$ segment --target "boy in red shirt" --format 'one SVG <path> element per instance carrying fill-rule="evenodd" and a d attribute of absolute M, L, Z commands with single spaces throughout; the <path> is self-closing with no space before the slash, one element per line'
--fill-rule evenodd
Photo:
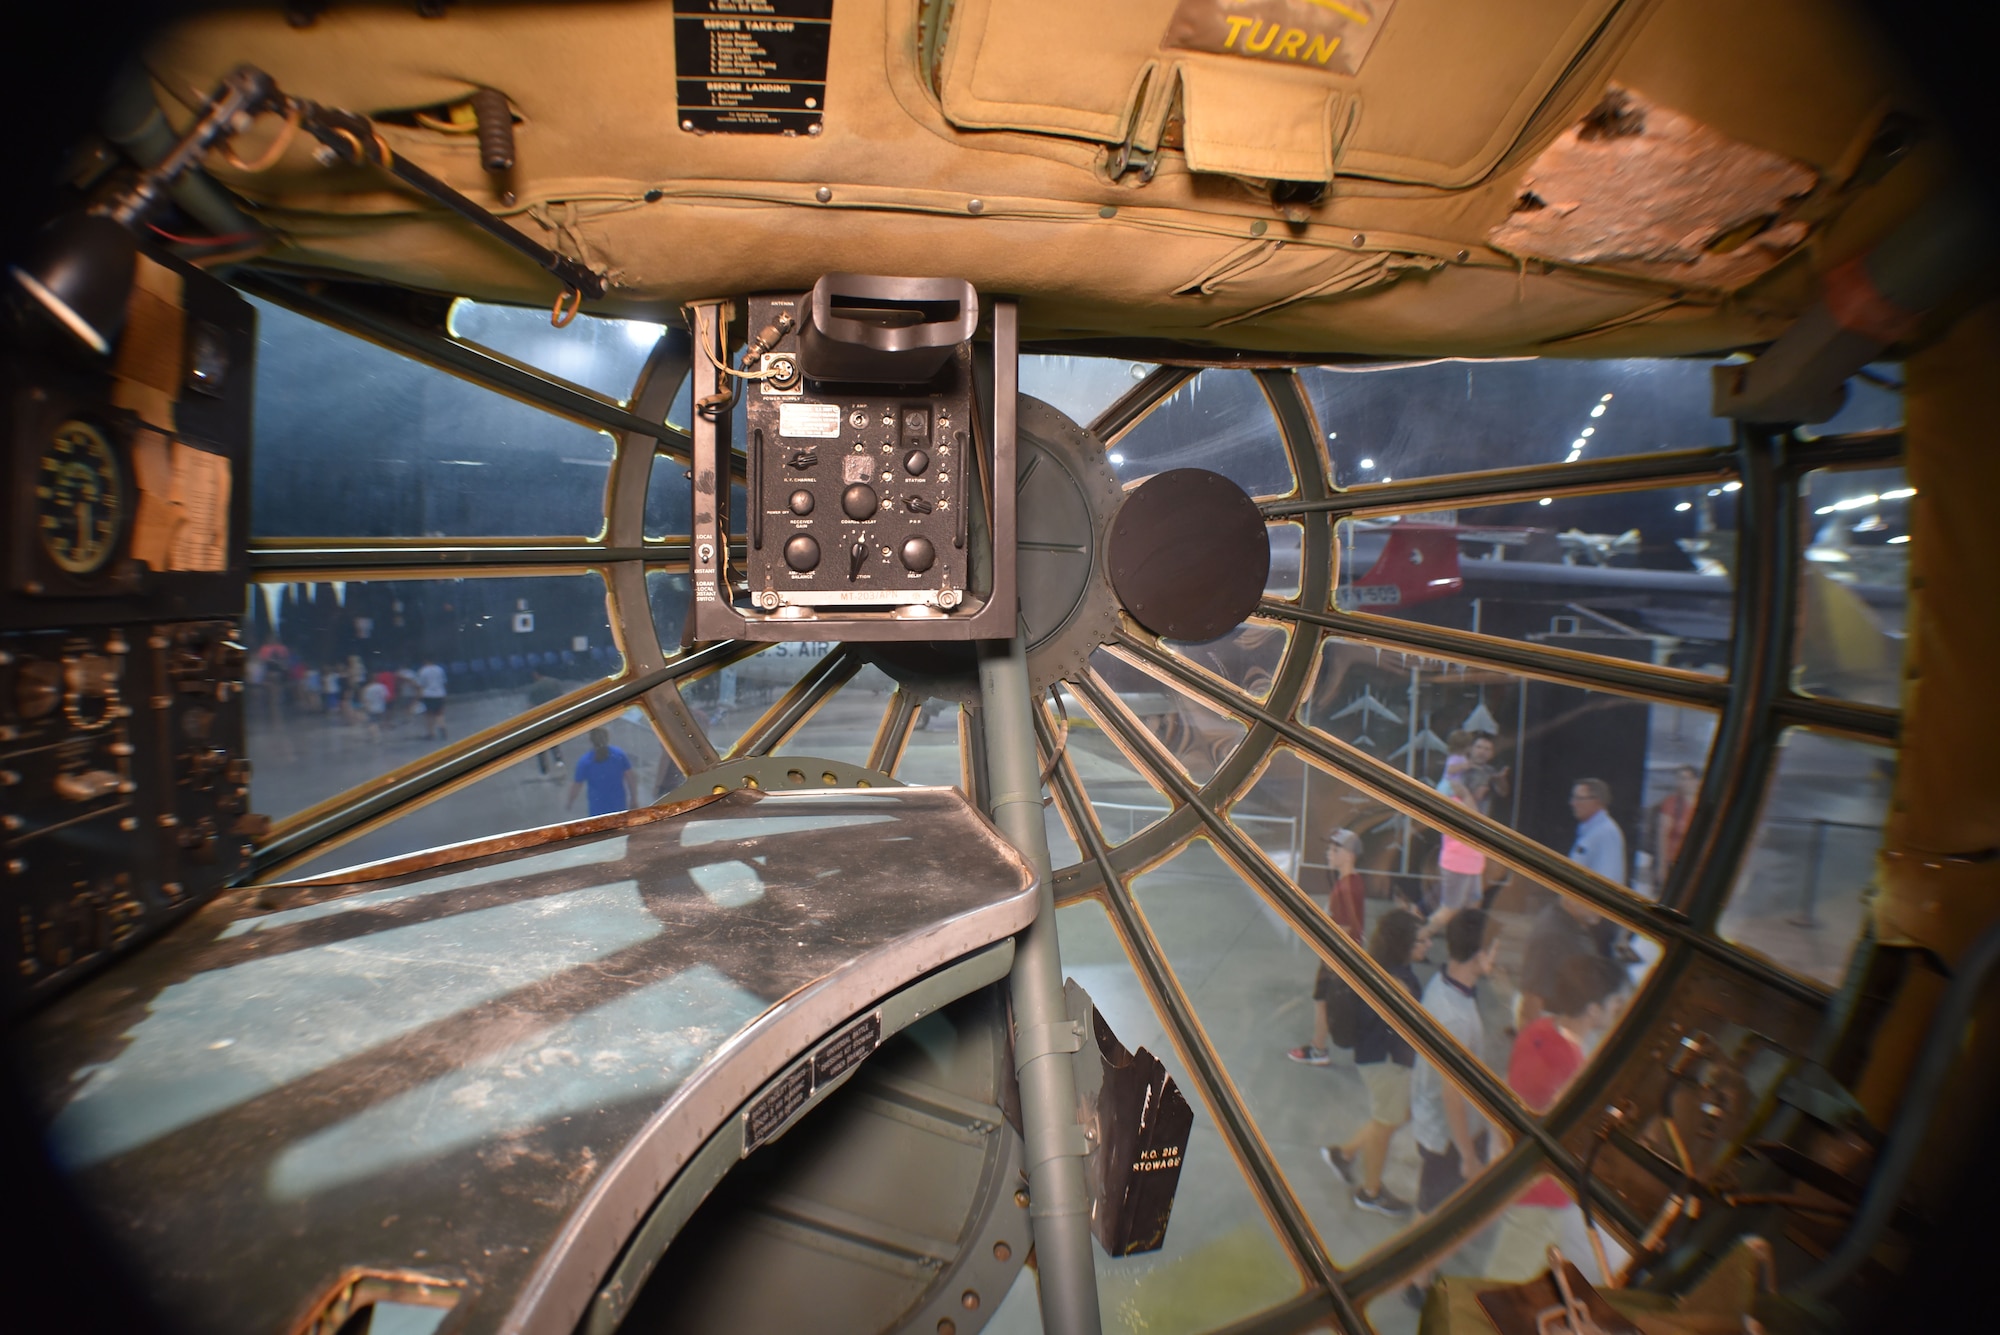
<path fill-rule="evenodd" d="M 1511 1052 L 1506 1081 L 1528 1107 L 1539 1113 L 1551 1106 L 1584 1064 L 1587 1043 L 1609 1025 L 1628 977 L 1617 962 L 1597 955 L 1575 955 L 1557 966 L 1544 1013 L 1520 1032 Z M 1489 1278 L 1527 1280 L 1547 1269 L 1546 1246 L 1555 1242 L 1593 1283 L 1601 1283 L 1575 1201 L 1553 1175 L 1544 1174 L 1518 1198 L 1506 1217 L 1489 1266 Z"/>
<path fill-rule="evenodd" d="M 1351 829 L 1336 829 L 1328 836 L 1328 913 L 1334 923 L 1358 944 L 1363 944 L 1365 927 L 1365 888 L 1356 868 L 1361 841 Z M 1288 1050 L 1290 1060 L 1321 1067 L 1331 1063 L 1330 1005 L 1345 1003 L 1346 984 L 1322 963 L 1318 969 L 1312 994 L 1315 1005 L 1315 1030 L 1310 1044 Z"/>

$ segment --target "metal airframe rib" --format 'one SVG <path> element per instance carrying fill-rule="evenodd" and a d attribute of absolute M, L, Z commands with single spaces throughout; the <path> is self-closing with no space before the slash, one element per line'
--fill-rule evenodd
<path fill-rule="evenodd" d="M 1141 752 L 1154 784 L 1172 790 L 1196 812 L 1221 853 L 1347 983 L 1366 995 L 1371 1005 L 1473 1097 L 1493 1120 L 1511 1127 L 1518 1139 L 1534 1141 L 1572 1182 L 1578 1174 L 1577 1162 L 1549 1131 L 1510 1094 L 1500 1080 L 1452 1041 L 1414 998 L 1327 918 L 1301 889 L 1272 867 L 1261 851 L 1226 818 L 1201 801 L 1194 785 L 1145 729 L 1129 718 L 1113 693 L 1094 672 L 1075 684 L 1101 722 L 1125 734 L 1128 745 Z M 1609 1215 L 1631 1230 L 1644 1226 L 1606 1192 L 1600 1197 Z"/>
<path fill-rule="evenodd" d="M 1790 693 L 1775 701 L 1772 708 L 1778 722 L 1786 726 L 1806 726 L 1819 730 L 1837 733 L 1854 739 L 1894 747 L 1900 742 L 1900 711 L 1890 708 L 1824 697 L 1813 697 Z"/>
<path fill-rule="evenodd" d="M 274 582 L 292 576 L 296 582 L 323 582 L 350 574 L 357 579 L 481 577 L 519 571 L 541 575 L 564 569 L 586 570 L 626 561 L 686 563 L 688 544 L 617 548 L 587 542 L 455 545 L 426 541 L 406 544 L 386 541 L 376 544 L 278 545 L 264 542 L 253 547 L 249 556 L 253 582 Z"/>
<path fill-rule="evenodd" d="M 898 684 L 891 692 L 868 755 L 867 767 L 885 773 L 893 774 L 899 764 L 920 711 L 920 701 L 914 693 Z"/>
<path fill-rule="evenodd" d="M 1763 427 L 1737 426 L 1744 484 L 1743 507 L 1762 521 L 1739 535 L 1737 561 L 1739 586 L 1731 674 L 1734 690 L 1715 740 L 1683 846 L 1696 854 L 1677 861 L 1662 898 L 1681 910 L 1700 939 L 1707 940 L 1738 876 L 1742 857 L 1760 822 L 1780 726 L 1772 706 L 1786 694 L 1797 590 L 1799 488 L 1783 475 L 1787 442 L 1781 434 Z"/>
<path fill-rule="evenodd" d="M 1294 1262 L 1338 1305 L 1338 1270 L 1319 1244 L 1315 1231 L 1243 1106 L 1151 932 L 1112 861 L 1109 849 L 1084 797 L 1070 757 L 1064 756 L 1050 777 L 1089 858 L 1097 862 L 1105 881 L 1101 901 L 1154 1007 L 1168 1027 L 1174 1043 L 1268 1214 L 1276 1223 Z M 1037 707 L 1033 716 L 1045 761 L 1054 748 L 1044 709 Z M 1366 1330 L 1349 1310 L 1336 1315 L 1349 1330 Z"/>
<path fill-rule="evenodd" d="M 768 755 L 798 730 L 820 705 L 855 676 L 864 664 L 862 657 L 853 648 L 843 646 L 816 663 L 797 681 L 746 732 L 729 754 L 731 758 Z"/>
<path fill-rule="evenodd" d="M 1267 520 L 1317 513 L 1348 516 L 1386 515 L 1421 509 L 1516 501 L 1547 496 L 1661 488 L 1731 479 L 1735 475 L 1739 452 L 1731 446 L 1442 475 L 1399 482 L 1358 484 L 1324 497 L 1275 500 L 1259 505 Z M 1890 465 L 1901 457 L 1903 444 L 1901 431 L 1884 431 L 1787 442 L 1786 473 L 1795 476 L 1821 468 Z"/>
<path fill-rule="evenodd" d="M 1199 370 L 1182 367 L 1160 366 L 1151 371 L 1093 419 L 1087 430 L 1099 440 L 1108 444 L 1132 428 L 1149 413 L 1197 375 Z"/>
<path fill-rule="evenodd" d="M 1676 705 L 1713 708 L 1725 706 L 1731 690 L 1727 680 L 1680 669 L 1658 667 L 1551 646 L 1535 646 L 1493 636 L 1418 623 L 1334 611 L 1322 612 L 1267 598 L 1259 606 L 1259 615 L 1325 628 L 1341 639 L 1488 667 L 1555 682 L 1605 690 Z"/>
<path fill-rule="evenodd" d="M 1120 636 L 1120 647 L 1176 678 L 1220 709 L 1268 726 L 1294 746 L 1336 771 L 1347 782 L 1402 812 L 1476 846 L 1533 879 L 1576 896 L 1629 927 L 1669 941 L 1685 941 L 1776 988 L 1811 1004 L 1825 1005 L 1826 993 L 1720 940 L 1704 937 L 1671 909 L 1637 899 L 1626 890 L 1592 875 L 1552 850 L 1489 819 L 1474 814 L 1431 789 L 1342 742 L 1312 732 L 1278 716 L 1238 692 L 1220 686 L 1127 631 Z"/>

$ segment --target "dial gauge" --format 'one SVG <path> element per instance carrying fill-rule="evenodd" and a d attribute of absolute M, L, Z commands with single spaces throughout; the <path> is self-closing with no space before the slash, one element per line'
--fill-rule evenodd
<path fill-rule="evenodd" d="M 36 518 L 38 538 L 51 561 L 70 574 L 91 574 L 103 568 L 113 555 L 125 506 L 124 485 L 113 449 L 98 428 L 78 420 L 68 420 L 58 427 L 40 462 L 36 482 Z"/>

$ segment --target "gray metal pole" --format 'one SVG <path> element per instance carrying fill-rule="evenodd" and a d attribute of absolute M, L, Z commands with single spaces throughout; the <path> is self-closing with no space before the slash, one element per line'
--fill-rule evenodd
<path fill-rule="evenodd" d="M 1088 1149 L 1080 1123 L 1073 1054 L 1081 1048 L 1081 1030 L 1069 1018 L 1065 999 L 1024 640 L 1018 633 L 1012 640 L 978 643 L 988 793 L 992 821 L 1035 870 L 1040 885 L 1037 917 L 1018 937 L 1010 981 L 1018 1077 L 1043 1330 L 1050 1335 L 1099 1335 L 1101 1328 L 1084 1162 Z M 995 436 L 1013 431 L 1017 367 L 1010 320 L 995 310 Z M 1013 478 L 995 479 L 996 485 L 1012 485 Z"/>
<path fill-rule="evenodd" d="M 1081 1038 L 1066 1009 L 1024 645 L 1019 636 L 1010 641 L 980 643 L 980 676 L 992 818 L 1000 831 L 1033 866 L 1041 882 L 1036 920 L 1018 936 L 1010 981 L 1015 1032 L 1015 1061 L 1019 1083 L 1043 1329 L 1050 1335 L 1098 1335 L 1100 1328 L 1090 1217 L 1091 1203 L 1083 1172 L 1087 1146 L 1079 1121 L 1073 1057 Z"/>

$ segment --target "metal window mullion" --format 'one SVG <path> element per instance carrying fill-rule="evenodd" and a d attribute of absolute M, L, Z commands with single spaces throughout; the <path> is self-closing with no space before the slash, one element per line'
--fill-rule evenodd
<path fill-rule="evenodd" d="M 1517 1170 L 1525 1175 L 1535 1163 L 1545 1162 L 1581 1191 L 1581 1165 L 1550 1128 L 1514 1098 L 1497 1076 L 1450 1038 L 1416 999 L 1330 921 L 1305 892 L 1269 862 L 1263 851 L 1231 822 L 1204 804 L 1154 741 L 1147 737 L 1129 736 L 1128 741 L 1145 752 L 1156 783 L 1177 788 L 1231 862 L 1323 960 L 1480 1106 L 1488 1118 L 1511 1129 L 1518 1146 L 1532 1145 L 1534 1158 Z M 1607 1218 L 1633 1236 L 1645 1226 L 1619 1197 L 1592 1182 L 1588 1189 Z M 1113 709 L 1108 686 L 1094 676 L 1078 684 L 1108 725 L 1126 731 L 1144 731 Z M 1570 1100 L 1564 1098 L 1551 1112 L 1566 1112 Z"/>
<path fill-rule="evenodd" d="M 1738 539 L 1738 592 L 1730 677 L 1734 687 L 1719 724 L 1683 848 L 1664 890 L 1663 900 L 1681 910 L 1693 931 L 1704 934 L 1711 930 L 1736 880 L 1743 854 L 1760 818 L 1781 724 L 1773 706 L 1785 695 L 1794 618 L 1798 548 L 1798 488 L 1783 477 L 1785 435 L 1771 428 L 1737 425 L 1744 487 L 1739 511 L 1759 517 L 1757 525 L 1741 530 Z"/>
<path fill-rule="evenodd" d="M 1735 452 L 1727 447 L 1447 475 L 1401 482 L 1359 484 L 1324 497 L 1264 502 L 1259 508 L 1268 520 L 1318 513 L 1341 517 L 1396 514 L 1413 510 L 1507 503 L 1550 496 L 1649 489 L 1726 480 L 1734 476 Z"/>
<path fill-rule="evenodd" d="M 1100 441 L 1109 444 L 1130 430 L 1149 413 L 1199 374 L 1198 369 L 1159 365 L 1095 417 L 1086 429 Z"/>
<path fill-rule="evenodd" d="M 1897 709 L 1824 697 L 1811 697 L 1788 692 L 1773 702 L 1772 708 L 1779 722 L 1786 726 L 1798 725 L 1840 734 L 1856 740 L 1892 747 L 1899 745 L 1901 717 Z"/>
<path fill-rule="evenodd" d="M 1339 1273 L 1236 1092 L 1157 941 L 1117 868 L 1082 790 L 1071 759 L 1064 754 L 1050 775 L 1053 786 L 1084 846 L 1085 855 L 1096 863 L 1103 881 L 1103 901 L 1155 1009 L 1166 1024 L 1190 1074 L 1269 1216 L 1274 1219 L 1295 1262 L 1326 1295 L 1345 1328 L 1360 1335 L 1368 1329 L 1340 1296 Z M 1034 713 L 1038 739 L 1045 757 L 1054 750 L 1045 713 L 1039 707 Z"/>
<path fill-rule="evenodd" d="M 1368 995 L 1377 1009 L 1390 1014 L 1408 1037 L 1426 1049 L 1450 1050 L 1438 1064 L 1464 1080 L 1497 1119 L 1528 1135 L 1539 1134 L 1533 1120 L 1485 1069 L 1466 1059 L 1423 1008 L 1360 947 L 1331 924 L 1306 893 L 1272 867 L 1259 848 L 1221 814 L 1209 807 L 1159 744 L 1116 708 L 1114 692 L 1094 673 L 1076 684 L 1105 724 L 1126 733 L 1128 743 L 1140 751 L 1153 783 L 1169 789 L 1196 813 L 1210 835 L 1267 900 L 1285 914 L 1295 930 L 1353 986 Z"/>
<path fill-rule="evenodd" d="M 544 567 L 586 567 L 623 560 L 687 560 L 687 549 L 614 547 L 584 541 L 541 543 L 420 544 L 385 540 L 378 543 L 345 541 L 318 546 L 251 545 L 250 556 L 251 582 L 324 582 L 350 572 L 363 579 L 385 578 L 385 571 L 408 577 L 451 578 L 524 568 L 536 575 L 559 573 Z"/>
<path fill-rule="evenodd" d="M 729 759 L 766 756 L 799 729 L 816 709 L 857 674 L 865 662 L 852 647 L 843 646 L 819 661 L 797 681 L 747 730 L 728 754 Z"/>
<path fill-rule="evenodd" d="M 906 749 L 916 721 L 921 712 L 921 699 L 907 687 L 898 684 L 892 691 L 879 724 L 866 762 L 868 768 L 893 775 Z"/>
<path fill-rule="evenodd" d="M 623 547 L 645 547 L 645 508 L 659 445 L 656 435 L 632 430 L 617 434 L 613 465 L 607 479 L 606 542 Z M 692 340 L 686 331 L 670 327 L 661 336 L 638 375 L 629 399 L 633 415 L 644 422 L 664 421 L 682 384 L 686 381 L 692 358 Z"/>
<path fill-rule="evenodd" d="M 1471 812 L 1425 785 L 1340 741 L 1311 732 L 1232 691 L 1218 687 L 1128 633 L 1120 639 L 1133 652 L 1184 681 L 1217 705 L 1271 726 L 1291 744 L 1327 765 L 1353 786 L 1400 811 L 1475 846 L 1531 878 L 1585 901 L 1624 925 L 1668 941 L 1683 941 L 1797 1000 L 1823 1007 L 1827 995 L 1820 989 L 1744 951 L 1699 932 L 1675 911 L 1637 899 L 1628 891 L 1581 868 L 1553 850 L 1487 818 Z"/>
<path fill-rule="evenodd" d="M 1905 452 L 1904 432 L 1901 427 L 1886 430 L 1820 437 L 1807 441 L 1794 438 L 1787 441 L 1780 476 L 1790 482 L 1810 472 L 1830 468 L 1890 467 L 1901 465 Z"/>
<path fill-rule="evenodd" d="M 524 752 L 668 681 L 714 664 L 709 655 L 736 649 L 734 641 L 679 658 L 652 673 L 620 675 L 585 695 L 541 712 L 530 712 L 496 734 L 440 749 L 356 800 L 330 799 L 285 822 L 258 846 L 252 860 L 252 875 L 297 857 L 323 841 L 416 804 L 437 789 L 461 779 L 483 777 L 481 771 L 511 761 Z"/>
<path fill-rule="evenodd" d="M 1726 704 L 1731 691 L 1728 681 L 1678 669 L 1661 668 L 1554 647 L 1537 646 L 1472 632 L 1335 611 L 1321 612 L 1267 598 L 1259 605 L 1259 615 L 1329 629 L 1343 639 L 1407 652 L 1446 657 L 1471 666 L 1493 668 L 1562 684 L 1607 691 L 1671 705 L 1714 709 Z"/>

